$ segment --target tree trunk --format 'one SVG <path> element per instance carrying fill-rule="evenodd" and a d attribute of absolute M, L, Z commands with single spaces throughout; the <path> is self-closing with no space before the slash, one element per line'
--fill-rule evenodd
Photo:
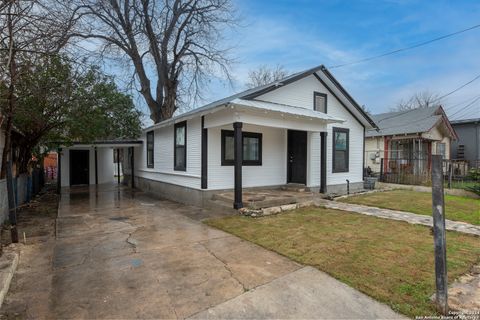
<path fill-rule="evenodd" d="M 176 102 L 177 104 L 177 94 L 178 82 L 174 81 L 169 81 L 166 86 L 166 93 L 164 103 L 161 109 L 161 112 L 162 120 L 170 119 L 173 115 L 177 109 Z"/>
<path fill-rule="evenodd" d="M 13 124 L 13 117 L 9 114 L 7 115 L 6 116 L 5 137 L 5 143 L 2 155 L 1 164 L 0 179 L 4 179 L 6 176 L 6 165 L 11 148 L 11 135 Z"/>

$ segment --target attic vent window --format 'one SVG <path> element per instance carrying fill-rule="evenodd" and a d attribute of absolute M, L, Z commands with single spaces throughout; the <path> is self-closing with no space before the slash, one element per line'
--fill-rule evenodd
<path fill-rule="evenodd" d="M 324 113 L 327 113 L 327 95 L 323 93 L 318 92 L 314 92 L 314 110 L 317 111 Z"/>

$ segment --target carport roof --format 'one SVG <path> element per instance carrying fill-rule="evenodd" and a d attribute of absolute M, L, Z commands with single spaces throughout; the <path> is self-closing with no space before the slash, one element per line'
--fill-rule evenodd
<path fill-rule="evenodd" d="M 92 146 L 106 148 L 113 148 L 130 147 L 134 147 L 141 146 L 143 142 L 142 140 L 97 140 L 99 141 L 87 142 L 75 142 L 63 145 L 63 147 L 73 148 L 92 147 Z"/>

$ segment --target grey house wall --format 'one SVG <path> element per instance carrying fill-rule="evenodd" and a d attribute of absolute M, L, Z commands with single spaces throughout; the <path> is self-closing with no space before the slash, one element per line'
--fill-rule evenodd
<path fill-rule="evenodd" d="M 465 159 L 471 162 L 480 159 L 480 120 L 475 122 L 461 123 L 452 123 L 452 125 L 457 134 L 459 138 L 457 141 L 452 141 L 451 156 L 452 159 L 458 159 L 457 151 L 459 145 L 464 145 L 465 149 L 464 156 L 465 154 Z"/>

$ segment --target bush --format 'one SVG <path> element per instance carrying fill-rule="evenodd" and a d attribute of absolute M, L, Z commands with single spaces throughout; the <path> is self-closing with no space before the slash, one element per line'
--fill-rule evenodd
<path fill-rule="evenodd" d="M 471 168 L 468 173 L 468 177 L 472 180 L 476 181 L 480 181 L 480 169 L 478 168 Z"/>
<path fill-rule="evenodd" d="M 467 187 L 466 189 L 469 191 L 470 191 L 480 196 L 480 184 L 475 184 L 477 185 Z"/>

